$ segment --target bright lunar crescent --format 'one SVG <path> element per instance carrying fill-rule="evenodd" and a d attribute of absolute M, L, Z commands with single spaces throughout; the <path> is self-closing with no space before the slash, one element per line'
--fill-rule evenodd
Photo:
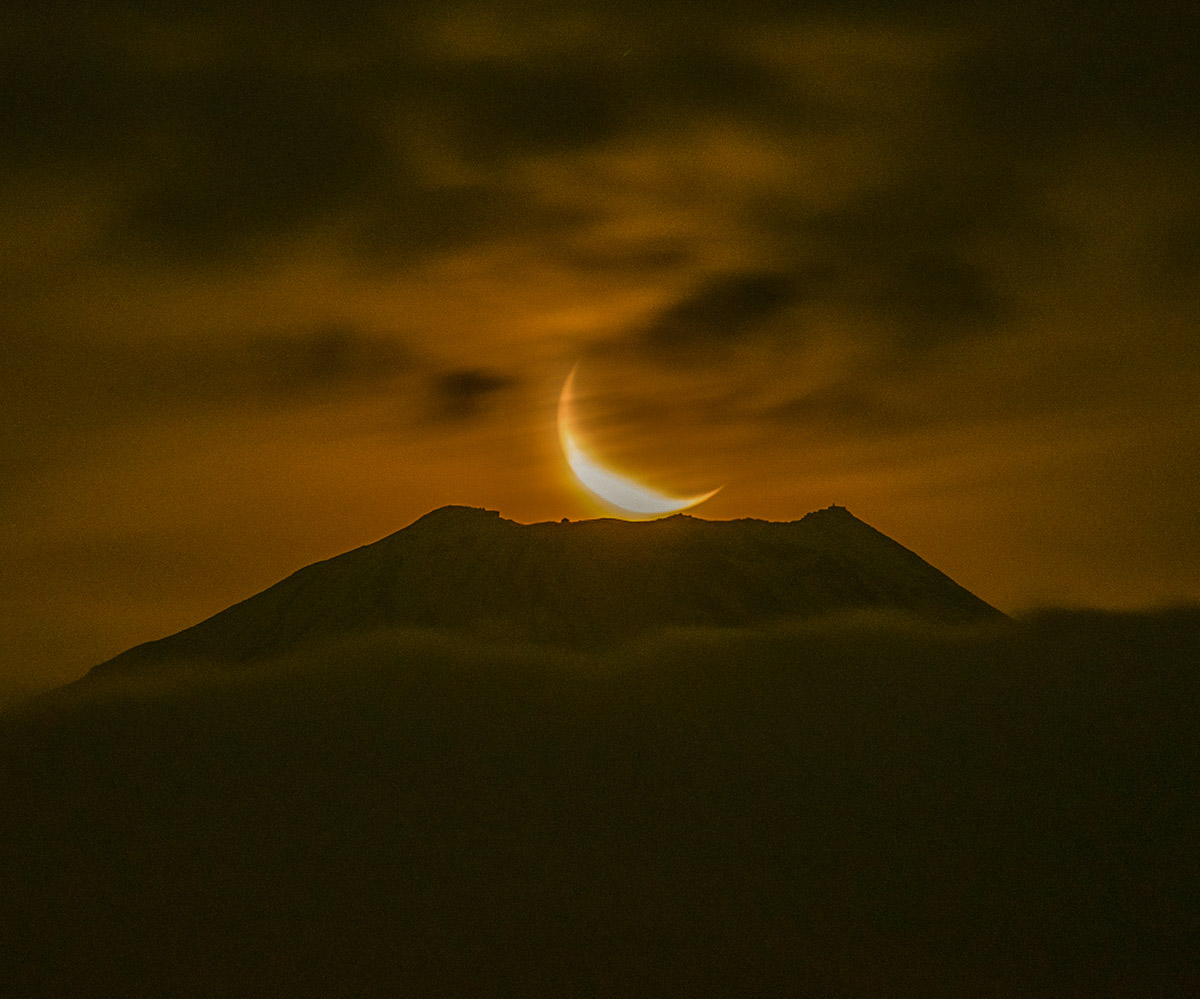
<path fill-rule="evenodd" d="M 723 486 L 703 494 L 681 497 L 668 495 L 649 488 L 602 465 L 585 452 L 577 440 L 572 423 L 573 386 L 576 369 L 572 369 L 563 386 L 558 403 L 557 422 L 561 446 L 568 464 L 578 481 L 589 491 L 608 504 L 635 515 L 651 517 L 679 512 L 704 502 L 720 491 Z"/>

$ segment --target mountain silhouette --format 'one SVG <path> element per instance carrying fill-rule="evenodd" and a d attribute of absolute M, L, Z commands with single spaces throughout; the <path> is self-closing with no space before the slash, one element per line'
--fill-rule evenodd
<path fill-rule="evenodd" d="M 509 638 L 570 645 L 605 644 L 666 627 L 760 625 L 774 620 L 870 609 L 897 611 L 942 622 L 966 622 L 1004 616 L 910 551 L 835 505 L 790 523 L 756 520 L 710 521 L 682 515 L 642 523 L 605 519 L 521 524 L 501 518 L 496 511 L 446 505 L 382 540 L 301 569 L 269 588 L 177 634 L 135 647 L 96 667 L 95 673 L 138 672 L 162 663 L 198 661 L 238 664 L 278 655 L 303 644 L 381 628 L 420 628 L 490 638 Z"/>

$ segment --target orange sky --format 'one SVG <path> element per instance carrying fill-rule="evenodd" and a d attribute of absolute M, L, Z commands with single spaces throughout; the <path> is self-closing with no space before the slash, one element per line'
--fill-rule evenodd
<path fill-rule="evenodd" d="M 1200 127 L 1200 68 L 1185 46 L 1198 26 L 1189 6 L 1039 5 L 813 4 L 804 15 L 768 5 L 472 4 L 207 4 L 184 14 L 130 1 L 67 16 L 17 4 L 0 30 L 7 99 L 0 115 L 0 268 L 7 430 L 0 437 L 0 693 L 70 679 L 122 649 L 191 624 L 308 563 L 382 537 L 446 502 L 486 506 L 520 522 L 597 515 L 565 473 L 553 425 L 558 388 L 579 360 L 580 424 L 599 457 L 669 493 L 727 487 L 695 515 L 789 519 L 837 502 L 1007 611 L 1050 603 L 1132 607 L 1200 597 L 1197 432 L 1200 428 Z"/>

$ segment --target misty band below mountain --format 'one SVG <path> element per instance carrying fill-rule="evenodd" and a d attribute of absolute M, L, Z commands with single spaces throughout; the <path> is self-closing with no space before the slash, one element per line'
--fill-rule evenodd
<path fill-rule="evenodd" d="M 787 583 L 796 595 L 818 577 L 848 587 L 835 615 L 751 615 L 741 622 L 696 623 L 681 596 L 677 621 L 634 621 L 617 639 L 584 632 L 549 642 L 536 628 L 482 636 L 476 619 L 440 628 L 430 615 L 460 582 L 484 604 L 496 583 L 443 564 L 430 537 L 544 536 L 637 536 L 630 552 L 671 550 L 662 539 L 710 529 L 685 518 L 642 525 L 518 525 L 458 510 L 301 573 L 197 628 L 116 659 L 77 684 L 0 716 L 0 992 L 23 997 L 436 997 L 783 996 L 856 997 L 1195 996 L 1197 988 L 1200 677 L 1200 609 L 1141 615 L 1057 612 L 1011 622 L 899 547 L 838 510 L 815 515 L 815 527 L 843 538 Z M 425 540 L 400 553 L 425 571 L 426 604 L 388 602 L 415 593 L 384 572 L 404 536 Z M 551 589 L 522 578 L 511 560 L 511 601 Z M 491 565 L 512 555 L 498 540 L 485 547 Z M 794 524 L 745 528 L 777 539 Z M 727 607 L 728 592 L 687 588 Z M 959 609 L 918 615 L 912 601 Z M 710 556 L 675 553 L 677 569 Z M 775 578 L 745 566 L 739 579 Z M 666 585 L 635 574 L 630 586 Z"/>
<path fill-rule="evenodd" d="M 1021 623 L 942 629 L 868 618 L 854 624 L 672 632 L 603 651 L 577 651 L 388 632 L 354 636 L 247 670 L 183 668 L 162 676 L 113 675 L 30 706 L 0 723 L 0 832 L 6 845 L 0 909 L 0 971 L 10 995 L 37 996 L 967 996 L 1195 995 L 1197 821 L 1200 613 L 1181 610 L 1150 617 L 1063 613 Z"/>

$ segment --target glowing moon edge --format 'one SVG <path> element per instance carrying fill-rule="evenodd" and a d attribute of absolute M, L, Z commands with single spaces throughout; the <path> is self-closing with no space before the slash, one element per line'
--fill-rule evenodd
<path fill-rule="evenodd" d="M 605 504 L 634 515 L 651 518 L 679 512 L 705 502 L 722 489 L 723 485 L 705 493 L 684 497 L 668 495 L 643 485 L 606 467 L 590 456 L 578 442 L 573 426 L 571 411 L 575 376 L 578 368 L 577 363 L 566 378 L 559 397 L 557 412 L 557 422 L 560 444 L 569 467 L 581 485 Z"/>

